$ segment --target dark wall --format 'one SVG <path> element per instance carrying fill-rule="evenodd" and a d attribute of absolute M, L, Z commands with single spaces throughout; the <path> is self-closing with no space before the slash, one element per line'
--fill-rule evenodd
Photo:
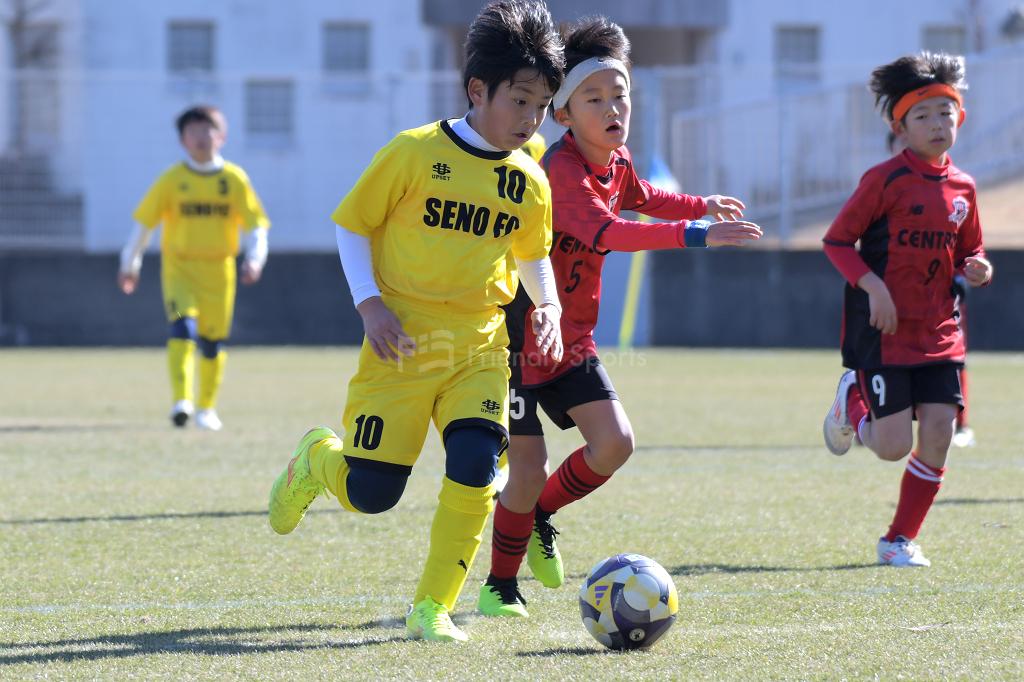
<path fill-rule="evenodd" d="M 132 296 L 123 295 L 116 286 L 117 258 L 113 256 L 85 256 L 80 254 L 0 255 L 0 343 L 22 345 L 157 345 L 166 342 L 167 330 L 160 292 L 159 259 L 147 255 L 138 289 Z M 260 282 L 250 287 L 239 284 L 231 343 L 239 344 L 360 344 L 363 329 L 353 304 L 336 254 L 272 254 Z"/>
<path fill-rule="evenodd" d="M 654 254 L 647 292 L 653 345 L 752 347 L 838 347 L 843 281 L 820 251 L 719 250 L 696 253 L 669 251 Z M 0 345 L 160 345 L 166 341 L 166 328 L 160 295 L 158 258 L 147 257 L 139 290 L 132 296 L 121 295 L 116 286 L 117 257 L 74 254 L 0 254 Z M 363 332 L 335 253 L 321 254 L 272 254 L 261 282 L 251 288 L 239 285 L 232 344 L 358 344 Z M 989 253 L 996 267 L 996 279 L 990 287 L 970 292 L 968 320 L 970 348 L 982 350 L 1024 350 L 1024 251 L 998 251 Z"/>
<path fill-rule="evenodd" d="M 717 249 L 698 254 L 667 250 L 654 254 L 651 277 L 652 345 L 756 347 L 838 347 L 841 317 L 843 280 L 821 251 L 778 251 Z M 997 273 L 990 287 L 972 290 L 967 300 L 969 348 L 981 350 L 1024 350 L 1024 251 L 997 251 L 988 253 Z"/>

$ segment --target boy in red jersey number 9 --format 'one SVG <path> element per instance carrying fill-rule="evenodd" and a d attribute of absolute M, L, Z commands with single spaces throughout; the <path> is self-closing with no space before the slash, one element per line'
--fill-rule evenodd
<path fill-rule="evenodd" d="M 957 412 L 964 407 L 959 375 L 966 354 L 953 289 L 954 277 L 961 275 L 971 287 L 988 284 L 994 270 L 984 254 L 973 179 L 954 166 L 948 154 L 967 115 L 962 101 L 964 70 L 962 60 L 945 54 L 923 54 L 903 57 L 872 72 L 871 88 L 906 149 L 891 159 L 869 170 L 824 237 L 824 251 L 846 280 L 842 350 L 845 371 L 823 428 L 827 448 L 837 456 L 847 453 L 855 433 L 882 460 L 898 461 L 910 454 L 902 482 L 896 513 L 887 533 L 880 538 L 876 549 L 879 563 L 901 567 L 930 565 L 915 540 L 942 481 Z M 918 420 L 917 447 L 914 451 L 913 419 Z"/>

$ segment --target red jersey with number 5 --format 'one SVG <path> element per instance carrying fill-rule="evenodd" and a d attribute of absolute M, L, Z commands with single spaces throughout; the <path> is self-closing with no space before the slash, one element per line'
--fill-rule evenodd
<path fill-rule="evenodd" d="M 908 150 L 867 171 L 823 239 L 826 254 L 848 282 L 845 291 L 842 336 L 843 365 L 853 369 L 871 369 L 886 366 L 915 366 L 940 362 L 963 361 L 965 349 L 952 287 L 954 275 L 962 271 L 966 257 L 984 255 L 974 180 L 951 163 L 940 167 L 929 164 Z M 895 304 L 898 320 L 896 334 L 886 335 L 870 325 L 869 295 L 855 284 L 871 270 L 885 282 Z"/>
<path fill-rule="evenodd" d="M 553 236 L 551 259 L 562 308 L 561 327 L 564 350 L 563 360 L 556 364 L 538 351 L 529 318 L 534 308 L 521 285 L 516 300 L 507 309 L 512 349 L 516 350 L 518 331 L 522 334 L 522 377 L 524 386 L 534 386 L 550 382 L 597 353 L 593 333 L 598 317 L 604 256 L 611 251 L 634 251 L 683 247 L 686 221 L 701 218 L 707 209 L 703 198 L 673 193 L 656 188 L 637 176 L 628 148 L 622 147 L 614 152 L 607 167 L 592 167 L 581 154 L 570 131 L 548 149 L 542 161 L 552 190 Z M 653 223 L 626 220 L 619 216 L 620 210 L 630 210 L 673 222 Z"/>

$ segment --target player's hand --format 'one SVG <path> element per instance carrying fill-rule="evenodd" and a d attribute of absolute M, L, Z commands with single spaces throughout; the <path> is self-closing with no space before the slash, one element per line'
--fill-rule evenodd
<path fill-rule="evenodd" d="M 869 322 L 871 326 L 879 330 L 884 334 L 895 334 L 897 330 L 898 317 L 895 305 L 887 288 L 883 287 L 881 290 L 869 292 L 869 301 L 870 313 Z"/>
<path fill-rule="evenodd" d="M 241 266 L 241 282 L 245 285 L 252 285 L 259 281 L 262 273 L 262 268 L 255 263 L 244 259 Z"/>
<path fill-rule="evenodd" d="M 721 195 L 711 195 L 704 198 L 706 205 L 707 214 L 719 221 L 730 220 L 738 220 L 742 217 L 745 206 L 741 200 L 735 198 Z"/>
<path fill-rule="evenodd" d="M 136 289 L 138 284 L 139 278 L 138 274 L 134 274 L 125 272 L 119 272 L 117 279 L 118 285 L 122 292 L 127 295 L 131 295 Z"/>
<path fill-rule="evenodd" d="M 375 354 L 382 360 L 400 360 L 400 355 L 411 356 L 415 351 L 416 345 L 412 338 L 405 333 L 400 322 L 391 310 L 386 307 L 379 296 L 373 296 L 363 301 L 356 307 L 363 320 L 364 332 Z"/>
<path fill-rule="evenodd" d="M 741 246 L 758 239 L 763 235 L 761 228 L 752 222 L 728 220 L 720 222 L 712 223 L 707 230 L 705 242 L 708 247 L 717 246 Z"/>
<path fill-rule="evenodd" d="M 986 258 L 978 256 L 970 256 L 965 259 L 964 268 L 964 276 L 968 283 L 973 287 L 981 286 L 987 283 L 991 278 L 993 274 L 993 266 Z"/>
<path fill-rule="evenodd" d="M 563 345 L 560 327 L 560 311 L 555 305 L 547 304 L 535 309 L 531 315 L 532 330 L 537 340 L 537 346 L 542 356 L 549 355 L 554 362 L 560 362 L 563 356 Z"/>

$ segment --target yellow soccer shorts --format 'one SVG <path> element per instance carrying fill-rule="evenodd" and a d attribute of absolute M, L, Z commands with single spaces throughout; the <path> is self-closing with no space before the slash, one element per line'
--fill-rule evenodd
<path fill-rule="evenodd" d="M 172 323 L 183 317 L 190 317 L 197 320 L 198 333 L 200 337 L 212 340 L 223 340 L 229 337 L 232 321 L 236 287 L 236 266 L 233 258 L 207 260 L 187 259 L 164 255 L 161 264 L 161 276 L 164 306 L 168 321 Z"/>
<path fill-rule="evenodd" d="M 494 430 L 508 440 L 508 340 L 501 309 L 483 317 L 440 313 L 385 300 L 386 305 L 397 315 L 406 333 L 416 341 L 417 349 L 413 355 L 397 361 L 379 359 L 364 338 L 357 372 L 350 382 L 343 417 L 344 437 L 343 453 L 348 456 L 412 467 L 419 457 L 431 418 L 443 438 L 454 425 L 477 424 Z"/>

